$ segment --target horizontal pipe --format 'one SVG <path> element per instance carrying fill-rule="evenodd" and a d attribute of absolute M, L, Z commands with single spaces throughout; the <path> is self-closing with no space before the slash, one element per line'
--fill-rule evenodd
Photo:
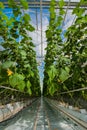
<path fill-rule="evenodd" d="M 35 9 L 35 5 L 37 7 L 40 7 L 40 1 L 35 1 L 37 2 L 33 1 L 28 1 L 29 7 L 34 7 Z M 50 1 L 42 1 L 42 7 L 49 7 L 50 5 Z M 71 8 L 77 6 L 78 2 L 70 2 L 69 8 L 73 9 Z M 8 6 L 8 2 L 7 1 L 3 2 L 4 1 L 2 0 L 1 3 L 2 1 L 6 7 Z M 57 0 L 55 7 L 58 8 L 59 8 L 58 5 L 59 2 Z M 82 4 L 81 7 L 85 7 L 83 8 L 87 7 L 87 4 Z M 68 1 L 67 3 L 66 1 L 64 6 L 68 6 Z M 20 2 L 17 2 L 17 4 L 20 4 Z M 56 5 L 57 5 L 57 6 L 56 7 Z"/>

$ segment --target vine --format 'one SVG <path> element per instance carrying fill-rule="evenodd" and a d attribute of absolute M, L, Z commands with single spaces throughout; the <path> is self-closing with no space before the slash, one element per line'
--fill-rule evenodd
<path fill-rule="evenodd" d="M 44 76 L 45 74 L 44 83 L 44 91 L 47 90 L 47 95 L 48 94 L 49 94 L 53 95 L 56 92 L 58 88 L 56 82 L 55 83 L 55 78 L 57 74 L 56 72 L 57 72 L 55 65 L 56 61 L 56 60 L 58 57 L 58 56 L 61 52 L 62 45 L 61 42 L 62 44 L 61 34 L 62 30 L 61 28 L 63 21 L 63 17 L 65 13 L 64 9 L 63 11 L 64 2 L 63 0 L 59 2 L 59 6 L 60 8 L 58 17 L 55 10 L 55 6 L 56 2 L 55 0 L 52 0 L 50 4 L 50 21 L 48 29 L 46 32 L 47 40 L 48 44 L 46 49 L 47 51 L 47 53 L 45 59 L 45 67 Z M 47 89 L 46 88 L 47 86 Z"/>
<path fill-rule="evenodd" d="M 81 88 L 86 87 L 87 83 L 87 46 L 86 48 L 87 40 L 87 16 L 85 12 L 85 9 L 79 7 L 83 4 L 87 4 L 85 1 L 86 0 L 81 0 L 75 8 L 74 8 L 72 13 L 76 15 L 76 18 L 75 23 L 68 28 L 65 34 L 66 40 L 67 41 L 63 42 L 61 36 L 62 30 L 63 16 L 65 13 L 63 9 L 64 3 L 64 1 L 62 0 L 59 1 L 59 8 L 60 6 L 59 12 L 59 16 L 53 15 L 51 13 L 56 14 L 55 8 L 55 4 L 54 3 L 54 7 L 52 3 L 56 1 L 52 0 L 51 1 L 50 9 L 51 8 L 53 8 L 54 12 L 51 9 L 50 12 L 50 21 L 48 29 L 46 35 L 48 32 L 47 39 L 47 47 L 46 49 L 47 51 L 45 59 L 45 67 L 44 76 L 45 74 L 44 81 L 44 95 L 46 95 L 57 96 L 59 92 L 60 93 L 66 91 L 77 89 Z M 82 97 L 86 99 L 87 99 L 87 92 L 85 91 L 81 91 L 77 93 L 77 97 Z M 69 96 L 73 98 L 73 100 L 76 95 L 76 93 L 67 93 L 66 96 Z M 52 20 L 51 16 L 55 16 L 54 20 L 53 18 Z M 49 33 L 50 28 L 52 29 Z M 51 38 L 55 37 L 54 38 L 54 39 Z M 55 29 L 54 27 L 55 24 Z M 56 21 L 57 19 L 57 23 Z"/>
<path fill-rule="evenodd" d="M 32 43 L 32 39 L 29 35 L 28 32 L 31 32 L 35 30 L 33 26 L 30 23 L 31 19 L 29 14 L 28 14 L 26 10 L 28 9 L 28 2 L 27 4 L 26 0 L 20 0 L 20 5 L 16 5 L 18 4 L 13 0 L 8 0 L 9 7 L 11 8 L 13 12 L 13 16 L 10 18 L 9 18 L 3 13 L 4 7 L 4 6 L 0 1 L 0 26 L 1 28 L 0 33 L 0 37 L 3 39 L 1 43 L 0 41 L 0 44 L 4 49 L 1 51 L 0 56 L 1 57 L 0 62 L 0 85 L 9 86 L 19 90 L 22 92 L 25 92 L 29 94 L 30 95 L 36 96 L 40 95 L 39 75 L 38 72 L 36 58 L 36 54 L 34 50 L 34 44 Z"/>

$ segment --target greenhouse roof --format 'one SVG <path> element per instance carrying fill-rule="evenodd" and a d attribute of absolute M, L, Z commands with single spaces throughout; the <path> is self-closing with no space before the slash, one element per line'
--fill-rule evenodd
<path fill-rule="evenodd" d="M 33 37 L 32 38 L 33 43 L 34 43 L 37 56 L 38 62 L 38 63 L 43 64 L 40 67 L 41 71 L 43 71 L 44 62 L 43 62 L 46 52 L 45 48 L 47 47 L 47 43 L 46 34 L 45 32 L 48 28 L 50 16 L 49 8 L 50 2 L 50 0 L 27 0 L 29 3 L 29 10 L 28 8 L 27 13 L 29 13 L 31 18 L 31 22 L 32 26 L 36 27 L 35 28 L 35 31 L 31 33 L 29 31 L 29 36 Z M 75 8 L 77 4 L 80 0 L 65 0 L 65 4 L 64 9 L 65 13 L 63 17 L 62 30 L 61 36 L 63 41 L 65 40 L 64 33 L 66 32 L 67 28 L 71 26 L 75 22 L 76 16 L 75 14 L 72 14 L 73 8 Z M 12 17 L 13 13 L 12 15 L 12 10 L 8 7 L 8 3 L 6 2 L 9 0 L 0 0 L 0 2 L 3 2 L 7 8 L 4 9 L 6 10 L 4 10 L 6 14 L 7 15 L 9 16 L 7 17 Z M 58 5 L 55 7 L 57 7 L 56 10 L 56 14 L 59 15 L 59 12 Z M 86 5 L 82 5 L 83 9 L 85 7 L 87 12 L 87 3 Z M 1 50 L 4 48 L 0 47 L 0 51 Z M 20 0 L 14 0 L 18 2 Z M 42 75 L 41 73 L 40 75 Z M 58 0 L 57 1 L 58 3 Z"/>
<path fill-rule="evenodd" d="M 40 7 L 42 5 L 44 7 L 49 7 L 50 3 L 50 0 L 27 0 L 28 3 L 29 1 L 29 7 L 36 7 L 34 6 Z M 69 4 L 69 8 L 73 9 L 71 8 L 74 7 L 77 5 L 80 0 L 64 0 L 65 2 L 65 6 L 68 6 L 68 2 Z M 7 3 L 8 0 L 0 0 L 0 1 L 5 3 L 6 7 L 8 5 L 8 1 Z M 87 5 L 82 5 L 82 7 L 86 7 Z M 19 2 L 19 0 L 14 0 L 17 2 Z M 56 0 L 56 2 L 59 2 L 59 0 Z M 58 9 L 58 6 L 57 7 Z"/>

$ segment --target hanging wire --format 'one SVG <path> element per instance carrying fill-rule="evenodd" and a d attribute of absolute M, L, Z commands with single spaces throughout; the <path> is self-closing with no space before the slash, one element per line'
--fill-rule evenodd
<path fill-rule="evenodd" d="M 1 102 L 5 104 L 5 102 L 6 104 L 9 100 L 10 102 L 15 100 L 17 97 L 18 95 L 19 99 L 21 99 L 20 96 L 22 95 L 29 94 L 26 92 L 22 92 L 19 90 L 12 88 L 4 86 L 0 86 L 0 89 L 4 89 L 0 92 L 0 95 L 3 95 L 1 96 L 5 95 L 4 99 L 0 99 Z M 16 97 L 14 99 L 13 97 L 14 93 L 15 95 L 17 93 Z M 10 93 L 9 94 L 9 92 L 10 92 Z M 23 99 L 22 98 L 22 100 L 23 100 Z"/>
<path fill-rule="evenodd" d="M 36 12 L 35 10 L 36 14 L 36 21 L 37 31 L 38 29 L 38 16 L 37 9 L 37 5 L 36 7 Z M 35 2 L 37 1 L 35 0 L 34 0 Z"/>
<path fill-rule="evenodd" d="M 62 29 L 66 18 L 69 7 L 71 0 L 69 0 L 68 3 L 66 10 L 66 11 L 62 24 Z"/>
<path fill-rule="evenodd" d="M 79 91 L 87 90 L 87 87 L 83 87 L 85 88 L 76 89 L 65 92 L 57 93 L 60 94 L 64 94 L 71 93 Z"/>
<path fill-rule="evenodd" d="M 78 16 L 75 16 L 72 22 L 72 26 L 74 24 L 77 17 Z"/>
<path fill-rule="evenodd" d="M 42 24 L 42 0 L 40 0 L 40 14 L 41 26 L 41 55 L 43 58 L 43 39 L 42 36 L 43 38 L 42 29 L 43 31 Z M 42 58 L 42 60 L 43 60 L 43 59 Z"/>
<path fill-rule="evenodd" d="M 4 86 L 0 86 L 0 88 L 8 89 L 9 90 L 18 92 L 26 94 L 25 93 L 27 92 L 22 92 L 16 89 Z"/>

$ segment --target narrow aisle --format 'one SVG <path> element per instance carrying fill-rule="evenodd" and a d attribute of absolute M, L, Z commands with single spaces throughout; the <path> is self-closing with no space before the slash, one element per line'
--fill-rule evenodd
<path fill-rule="evenodd" d="M 45 107 L 45 111 L 48 119 L 49 125 L 50 130 L 83 130 L 68 118 L 62 114 L 63 113 L 59 111 L 54 108 L 49 102 L 45 101 L 44 100 Z"/>
<path fill-rule="evenodd" d="M 26 108 L 19 113 L 13 118 L 5 122 L 1 123 L 0 124 L 0 130 L 49 130 L 48 122 L 46 114 L 44 110 L 44 104 L 43 106 L 44 102 L 43 104 L 43 98 L 39 98 L 38 100 L 33 103 L 32 104 L 32 105 Z"/>
<path fill-rule="evenodd" d="M 33 102 L 31 106 L 29 106 L 16 115 L 16 116 L 8 121 L 1 123 L 0 124 L 0 130 L 83 130 L 79 128 L 74 124 L 74 123 L 62 115 L 62 113 L 61 113 L 52 106 L 51 105 L 50 103 L 46 101 L 47 100 L 42 98 L 44 97 L 42 97 L 37 100 L 38 101 Z"/>
<path fill-rule="evenodd" d="M 32 103 L 33 104 L 23 110 L 19 113 L 13 118 L 8 121 L 1 123 L 0 124 L 0 130 L 33 130 L 34 125 L 36 118 L 36 114 L 37 116 L 38 109 L 40 105 L 40 99 L 38 99 L 38 100 Z"/>
<path fill-rule="evenodd" d="M 34 126 L 34 130 L 50 130 L 49 124 L 46 113 L 44 108 L 44 104 L 43 97 L 41 97 L 40 106 L 38 110 L 38 111 L 35 124 Z"/>

